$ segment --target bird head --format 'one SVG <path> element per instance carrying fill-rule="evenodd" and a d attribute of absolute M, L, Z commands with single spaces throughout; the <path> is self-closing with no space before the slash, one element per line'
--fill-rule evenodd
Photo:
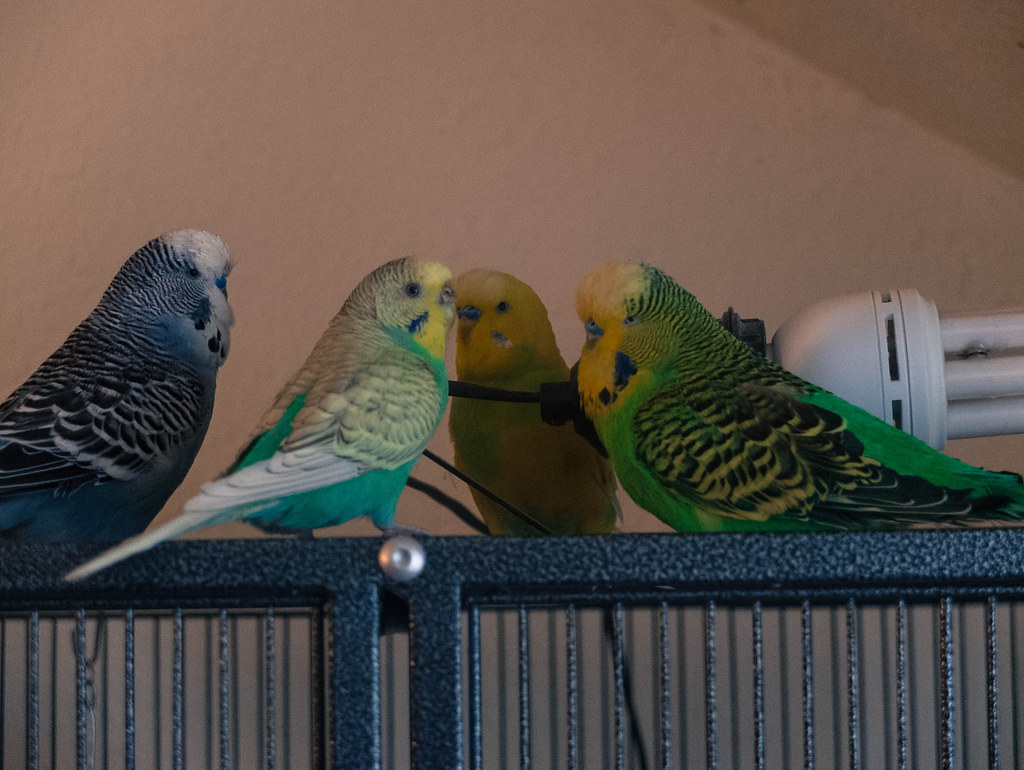
<path fill-rule="evenodd" d="M 446 336 L 454 320 L 455 293 L 453 288 L 451 271 L 444 264 L 407 257 L 386 263 L 369 274 L 353 292 L 346 304 L 356 307 L 368 306 L 377 322 L 401 345 L 413 341 L 424 347 L 433 358 L 444 358 Z"/>
<path fill-rule="evenodd" d="M 134 328 L 148 331 L 153 337 L 188 359 L 203 365 L 219 366 L 227 358 L 234 315 L 227 298 L 227 278 L 233 267 L 233 261 L 223 241 L 215 235 L 197 230 L 176 230 L 155 238 L 137 251 L 127 260 L 106 290 L 95 312 L 125 319 Z"/>
<path fill-rule="evenodd" d="M 644 264 L 610 261 L 600 265 L 584 278 L 577 293 L 577 312 L 584 325 L 587 336 L 581 352 L 578 377 L 581 397 L 587 415 L 593 417 L 614 411 L 637 389 L 663 369 L 678 364 L 687 350 L 698 351 L 693 341 L 714 328 L 715 320 L 693 297 L 659 269 Z"/>
<path fill-rule="evenodd" d="M 455 282 L 458 322 L 456 362 L 457 375 L 461 380 L 478 382 L 493 378 L 503 379 L 546 364 L 551 378 L 566 377 L 568 373 L 558 349 L 546 309 L 537 295 L 527 284 L 504 272 L 481 269 L 474 269 L 461 274 Z"/>

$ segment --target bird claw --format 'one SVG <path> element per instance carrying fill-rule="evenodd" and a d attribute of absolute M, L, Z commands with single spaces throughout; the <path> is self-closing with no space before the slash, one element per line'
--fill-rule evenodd
<path fill-rule="evenodd" d="M 430 537 L 431 533 L 422 528 L 406 524 L 393 524 L 381 528 L 382 535 L 385 539 L 398 536 L 421 537 Z"/>

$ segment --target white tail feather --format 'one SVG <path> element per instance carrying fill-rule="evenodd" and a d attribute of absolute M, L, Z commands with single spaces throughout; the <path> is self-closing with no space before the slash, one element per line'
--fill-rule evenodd
<path fill-rule="evenodd" d="M 65 580 L 74 581 L 84 578 L 138 553 L 145 551 L 162 542 L 201 528 L 237 518 L 223 510 L 215 511 L 187 512 L 154 530 L 137 535 L 102 553 L 65 575 Z"/>

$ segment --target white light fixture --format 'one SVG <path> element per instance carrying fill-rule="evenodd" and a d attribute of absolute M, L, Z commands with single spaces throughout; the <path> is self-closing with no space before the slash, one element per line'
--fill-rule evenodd
<path fill-rule="evenodd" d="M 922 297 L 915 289 L 854 293 L 815 303 L 781 324 L 767 352 L 770 358 L 791 371 L 940 449 L 947 439 L 1024 433 L 1024 311 L 940 317 L 934 303 Z"/>

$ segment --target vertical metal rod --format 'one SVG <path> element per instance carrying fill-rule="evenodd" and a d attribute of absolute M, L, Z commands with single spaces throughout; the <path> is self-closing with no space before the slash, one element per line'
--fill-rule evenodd
<path fill-rule="evenodd" d="M 315 770 L 320 770 L 326 767 L 326 724 L 326 710 L 325 697 L 326 679 L 324 671 L 325 650 L 324 641 L 324 607 L 318 606 L 311 617 L 310 669 L 311 683 L 310 693 L 311 725 L 311 767 Z"/>
<path fill-rule="evenodd" d="M 828 608 L 829 634 L 830 643 L 828 649 L 830 660 L 830 671 L 834 673 L 830 680 L 831 712 L 833 719 L 831 735 L 832 765 L 837 768 L 842 767 L 848 753 L 848 746 L 843 746 L 841 717 L 847 705 L 844 701 L 844 694 L 848 694 L 839 682 L 843 664 L 847 662 L 848 648 L 845 644 L 846 637 L 845 620 L 843 632 L 839 628 L 839 618 L 840 606 L 836 605 Z"/>
<path fill-rule="evenodd" d="M 203 620 L 204 632 L 203 703 L 206 704 L 205 715 L 206 726 L 204 738 L 204 768 L 214 768 L 213 751 L 213 744 L 216 731 L 216 721 L 218 712 L 212 707 L 215 701 L 213 681 L 214 661 L 214 650 L 213 621 L 212 616 L 204 615 Z"/>
<path fill-rule="evenodd" d="M 469 681 L 470 736 L 470 766 L 472 770 L 482 770 L 483 765 L 482 754 L 482 695 L 481 622 L 479 605 L 474 602 L 469 605 L 468 629 Z"/>
<path fill-rule="evenodd" d="M 860 766 L 860 752 L 859 727 L 860 715 L 858 689 L 858 662 L 859 654 L 858 650 L 856 605 L 852 596 L 847 603 L 847 643 L 848 665 L 848 698 L 849 730 L 849 758 L 851 770 L 857 770 Z"/>
<path fill-rule="evenodd" d="M 53 616 L 50 620 L 50 683 L 49 687 L 50 699 L 50 735 L 49 740 L 51 768 L 57 770 L 58 726 L 57 722 L 58 660 L 58 618 Z"/>
<path fill-rule="evenodd" d="M 125 712 L 125 767 L 134 770 L 135 764 L 135 734 L 136 730 L 135 715 L 135 622 L 133 609 L 129 607 L 125 613 L 125 698 L 124 702 Z"/>
<path fill-rule="evenodd" d="M 801 608 L 802 658 L 803 713 L 804 731 L 804 770 L 811 770 L 814 766 L 814 713 L 813 690 L 813 659 L 812 636 L 812 608 L 809 600 L 805 600 Z"/>
<path fill-rule="evenodd" d="M 229 627 L 227 609 L 221 608 L 219 615 L 218 633 L 219 639 L 219 734 L 220 766 L 221 770 L 229 770 L 231 753 L 229 736 L 230 732 L 229 670 L 230 666 L 229 649 Z"/>
<path fill-rule="evenodd" d="M 292 723 L 290 706 L 291 702 L 291 668 L 292 664 L 291 649 L 291 629 L 296 616 L 292 615 L 285 618 L 281 635 L 281 652 L 280 659 L 282 668 L 281 725 L 282 729 L 281 742 L 281 754 L 283 758 L 283 767 L 291 769 L 291 745 L 290 732 Z"/>
<path fill-rule="evenodd" d="M 896 642 L 897 664 L 897 753 L 899 770 L 907 770 L 908 750 L 907 669 L 906 650 L 907 646 L 906 629 L 906 604 L 904 598 L 899 598 L 896 609 L 897 617 L 897 637 Z"/>
<path fill-rule="evenodd" d="M 495 685 L 497 696 L 497 712 L 494 719 L 494 723 L 498 729 L 498 756 L 499 766 L 503 768 L 509 765 L 508 715 L 511 698 L 508 692 L 507 672 L 506 659 L 511 657 L 509 639 L 511 638 L 506 627 L 508 613 L 500 610 L 496 615 L 496 622 L 497 638 L 501 648 L 497 670 Z"/>
<path fill-rule="evenodd" d="M 79 770 L 83 770 L 87 767 L 88 747 L 87 707 L 86 644 L 85 613 L 84 609 L 75 610 L 74 647 L 76 675 L 76 757 Z"/>
<path fill-rule="evenodd" d="M 27 629 L 28 637 L 27 644 L 29 652 L 29 668 L 27 697 L 28 729 L 28 765 L 30 770 L 37 770 L 39 766 L 40 746 L 40 705 L 39 701 L 40 679 L 39 622 L 39 611 L 32 611 Z"/>
<path fill-rule="evenodd" d="M 1018 663 L 1019 658 L 1022 653 L 1020 640 L 1018 634 L 1018 622 L 1020 615 L 1020 601 L 1014 601 L 1010 604 L 1009 633 L 1009 650 L 1011 699 L 1012 743 L 1014 760 L 1019 762 L 1024 752 L 1024 741 L 1021 734 L 1023 721 L 1021 711 L 1024 706 L 1024 695 Z"/>
<path fill-rule="evenodd" d="M 862 711 L 865 715 L 865 723 L 872 711 L 879 712 L 881 717 L 881 732 L 880 741 L 884 767 L 891 768 L 896 766 L 891 738 L 894 734 L 891 726 L 896 724 L 893 706 L 893 699 L 889 684 L 893 681 L 894 664 L 888 640 L 890 636 L 890 621 L 886 607 L 880 607 L 877 621 L 880 644 L 879 649 L 879 660 L 880 708 L 871 709 L 865 699 L 862 705 Z M 862 696 L 866 699 L 869 689 L 866 685 L 862 691 Z"/>
<path fill-rule="evenodd" d="M 765 764 L 765 710 L 764 677 L 763 633 L 762 622 L 762 606 L 760 601 L 754 601 L 752 611 L 753 651 L 754 661 L 753 703 L 754 715 L 754 748 L 756 767 L 760 770 L 764 770 Z M 784 703 L 781 708 L 786 708 Z"/>
<path fill-rule="evenodd" d="M 682 763 L 687 762 L 690 753 L 688 735 L 689 722 L 687 712 L 689 701 L 689 694 L 693 688 L 689 686 L 690 682 L 689 678 L 690 666 L 683 664 L 678 667 L 679 673 L 678 690 L 680 694 L 679 719 L 679 753 Z M 692 613 L 682 608 L 676 614 L 676 633 L 681 657 L 686 654 L 689 626 L 688 618 Z"/>
<path fill-rule="evenodd" d="M 659 630 L 658 645 L 660 656 L 660 732 L 661 764 L 662 770 L 670 770 L 671 764 L 671 690 L 669 641 L 668 604 L 663 602 L 659 609 Z"/>
<path fill-rule="evenodd" d="M 947 770 L 954 765 L 954 710 L 953 699 L 954 677 L 952 628 L 951 615 L 951 598 L 947 595 L 940 600 L 939 610 L 940 636 L 940 704 L 941 714 L 940 737 L 940 758 L 942 769 Z"/>
<path fill-rule="evenodd" d="M 779 711 L 779 733 L 782 737 L 780 745 L 782 767 L 793 767 L 791 748 L 793 743 L 790 739 L 791 733 L 790 710 L 790 681 L 788 641 L 789 637 L 787 617 L 789 613 L 786 609 L 778 612 L 779 620 L 778 654 L 779 686 L 779 702 L 782 706 Z"/>
<path fill-rule="evenodd" d="M 262 617 L 254 616 L 255 627 L 253 636 L 255 659 L 254 673 L 255 677 L 255 707 L 252 711 L 255 716 L 255 751 L 256 765 L 255 770 L 264 770 L 266 729 L 265 718 L 265 636 Z"/>
<path fill-rule="evenodd" d="M 986 672 L 987 684 L 988 728 L 988 746 L 989 768 L 999 768 L 998 702 L 997 637 L 997 598 L 993 595 L 989 595 L 985 608 L 986 618 Z"/>
<path fill-rule="evenodd" d="M 970 676 L 968 661 L 971 656 L 967 641 L 968 636 L 965 627 L 965 607 L 963 603 L 958 603 L 955 607 L 956 627 L 958 631 L 957 637 L 961 642 L 957 647 L 959 662 L 957 669 L 959 682 L 955 682 L 954 691 L 959 685 L 959 691 L 965 699 L 970 691 L 968 684 Z M 969 721 L 970 712 L 965 701 L 964 708 L 956 709 L 956 715 L 959 721 L 957 734 L 960 741 L 959 753 L 966 757 L 971 757 L 975 755 L 972 744 L 973 738 L 972 732 L 969 728 Z"/>
<path fill-rule="evenodd" d="M 435 573 L 432 580 L 419 583 L 418 588 L 410 597 L 410 690 L 411 766 L 418 768 L 455 768 L 463 766 L 462 684 L 461 585 Z"/>
<path fill-rule="evenodd" d="M 236 767 L 240 763 L 242 756 L 240 737 L 241 723 L 239 716 L 239 711 L 241 703 L 239 678 L 241 673 L 240 656 L 239 650 L 238 615 L 231 614 L 228 621 L 229 629 L 229 658 L 233 665 L 229 666 L 230 684 L 230 698 L 229 702 L 231 747 Z"/>
<path fill-rule="evenodd" d="M 276 628 L 274 608 L 270 606 L 267 610 L 265 621 L 266 625 L 265 647 L 266 671 L 266 698 L 265 702 L 266 714 L 266 740 L 265 745 L 266 767 L 270 770 L 275 770 L 276 766 L 276 673 L 275 669 L 276 661 Z"/>
<path fill-rule="evenodd" d="M 726 654 L 726 662 L 725 666 L 728 673 L 729 692 L 726 699 L 729 710 L 730 717 L 729 721 L 730 733 L 727 743 L 730 750 L 729 766 L 738 767 L 741 762 L 742 743 L 749 734 L 749 728 L 741 732 L 740 700 L 739 694 L 740 682 L 737 674 L 738 664 L 739 646 L 737 642 L 737 612 L 735 608 L 729 608 L 725 616 L 727 637 L 725 646 Z"/>
<path fill-rule="evenodd" d="M 6 642 L 6 618 L 0 616 L 0 758 L 6 757 L 5 746 L 5 735 L 4 726 L 6 723 L 5 702 L 6 698 L 6 651 L 7 647 Z"/>
<path fill-rule="evenodd" d="M 354 579 L 336 589 L 329 606 L 329 662 L 328 705 L 331 766 L 340 770 L 379 770 L 381 763 L 381 700 L 380 657 L 381 605 L 380 586 L 373 581 Z M 461 648 L 457 648 L 453 664 L 457 669 L 454 677 L 458 698 L 458 704 L 444 704 L 457 710 L 458 724 L 453 729 L 461 747 L 462 735 L 461 688 Z M 435 704 L 442 689 L 436 676 L 431 681 L 431 686 L 418 688 L 418 696 Z M 455 626 L 452 632 L 456 640 L 461 640 L 461 614 L 459 608 L 444 619 Z M 426 661 L 410 659 L 410 673 L 425 666 Z M 447 763 L 426 763 L 424 767 L 456 767 Z"/>
<path fill-rule="evenodd" d="M 103 768 L 109 767 L 110 757 L 110 724 L 109 711 L 111 692 L 110 681 L 110 657 L 109 630 L 110 626 L 105 615 L 100 614 L 97 633 L 97 640 L 102 646 L 102 674 L 101 678 L 103 683 L 101 701 L 101 717 L 103 728 L 103 736 L 102 755 L 104 759 Z M 95 720 L 93 720 L 92 729 L 95 738 Z M 95 699 L 95 691 L 92 698 Z"/>
<path fill-rule="evenodd" d="M 185 731 L 184 718 L 184 659 L 183 616 L 181 607 L 175 607 L 173 619 L 172 674 L 172 765 L 175 769 L 183 767 Z"/>
<path fill-rule="evenodd" d="M 385 736 L 382 742 L 382 767 L 392 770 L 396 767 L 396 731 L 394 726 L 398 709 L 397 700 L 397 671 L 399 664 L 397 660 L 395 633 L 384 633 L 382 627 L 383 639 L 382 659 L 386 662 L 382 665 L 382 727 L 385 731 Z"/>
<path fill-rule="evenodd" d="M 520 604 L 518 614 L 519 670 L 520 732 L 520 770 L 529 770 L 531 757 L 531 734 L 530 693 L 530 664 L 529 631 L 525 604 Z"/>
<path fill-rule="evenodd" d="M 578 770 L 578 753 L 577 749 L 579 717 L 578 708 L 578 692 L 577 677 L 578 673 L 577 646 L 577 633 L 576 629 L 577 615 L 575 606 L 570 602 L 567 611 L 567 709 L 567 734 L 568 770 Z"/>
<path fill-rule="evenodd" d="M 625 766 L 626 749 L 625 744 L 625 705 L 623 608 L 621 603 L 615 602 L 612 612 L 613 630 L 612 643 L 614 686 L 615 759 L 616 763 L 616 770 L 624 770 Z"/>
<path fill-rule="evenodd" d="M 557 610 L 552 608 L 546 610 L 544 614 L 547 625 L 545 636 L 547 643 L 547 658 L 548 662 L 547 681 L 553 683 L 558 681 L 564 669 L 560 666 L 558 643 L 557 617 Z M 562 724 L 557 708 L 553 707 L 557 701 L 552 687 L 552 704 L 546 709 L 548 716 L 547 730 L 549 735 L 547 757 L 547 764 L 551 767 L 558 766 L 564 740 L 560 733 Z"/>
<path fill-rule="evenodd" d="M 706 756 L 708 769 L 717 767 L 717 716 L 716 685 L 715 616 L 715 604 L 714 600 L 709 600 L 705 609 L 705 686 L 706 708 Z"/>
<path fill-rule="evenodd" d="M 153 699 L 155 716 L 159 717 L 163 713 L 162 708 L 161 673 L 163 668 L 162 664 L 160 639 L 161 635 L 160 620 L 159 616 L 153 616 L 153 634 L 152 666 L 153 674 Z M 154 742 L 153 752 L 155 768 L 159 770 L 162 762 L 162 734 L 163 720 L 156 718 L 154 722 L 153 738 Z"/>

